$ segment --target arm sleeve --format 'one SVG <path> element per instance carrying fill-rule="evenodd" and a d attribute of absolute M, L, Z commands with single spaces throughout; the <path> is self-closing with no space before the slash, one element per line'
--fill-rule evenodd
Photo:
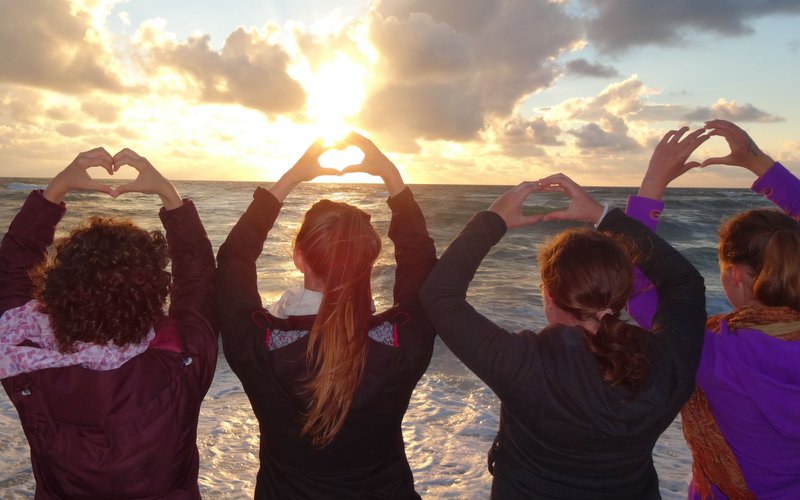
<path fill-rule="evenodd" d="M 759 193 L 763 195 L 786 213 L 795 218 L 800 218 L 800 180 L 781 164 L 776 162 L 764 175 L 755 181 L 751 188 L 755 192 Z"/>
<path fill-rule="evenodd" d="M 11 223 L 0 245 L 0 313 L 21 306 L 33 299 L 33 284 L 29 276 L 30 271 L 45 260 L 47 256 L 47 249 L 53 242 L 56 227 L 66 210 L 65 203 L 55 204 L 44 198 L 41 190 L 36 190 L 29 195 L 19 212 Z"/>
<path fill-rule="evenodd" d="M 269 191 L 259 187 L 254 193 L 252 202 L 236 224 L 218 251 L 216 280 L 217 292 L 217 307 L 226 357 L 230 363 L 235 364 L 242 354 L 249 356 L 252 352 L 252 343 L 256 340 L 248 337 L 248 333 L 252 334 L 252 330 L 248 328 L 253 312 L 262 308 L 261 296 L 258 291 L 256 261 L 261 253 L 268 233 L 274 225 L 282 205 Z"/>
<path fill-rule="evenodd" d="M 215 263 L 211 245 L 194 204 L 189 200 L 184 200 L 183 205 L 171 210 L 161 209 L 159 215 L 166 232 L 172 266 L 173 285 L 170 296 L 169 317 L 174 322 L 183 341 L 185 352 L 201 361 L 193 369 L 200 373 L 204 388 L 211 384 L 215 368 L 218 349 L 216 320 L 214 312 L 214 281 Z"/>
<path fill-rule="evenodd" d="M 436 331 L 455 355 L 499 396 L 503 397 L 532 367 L 531 357 L 535 342 L 535 334 L 525 337 L 507 332 L 479 313 L 466 300 L 466 292 L 479 265 L 493 245 L 499 241 L 506 231 L 505 223 L 497 214 L 490 212 L 480 212 L 472 218 L 444 253 L 430 274 L 420 294 L 423 305 L 432 321 Z"/>
<path fill-rule="evenodd" d="M 673 364 L 683 368 L 677 372 L 680 379 L 686 381 L 689 392 L 693 386 L 694 374 L 699 363 L 706 317 L 705 304 L 705 291 L 702 277 L 689 261 L 662 239 L 643 225 L 625 215 L 618 209 L 609 213 L 600 225 L 599 230 L 622 235 L 635 244 L 640 256 L 639 267 L 655 287 L 658 303 L 653 319 L 651 331 L 655 334 L 657 343 L 661 344 L 671 358 Z"/>
<path fill-rule="evenodd" d="M 392 218 L 389 230 L 389 237 L 394 242 L 396 264 L 394 292 L 394 301 L 396 305 L 418 303 L 418 292 L 436 262 L 435 248 L 433 240 L 429 237 L 424 216 L 410 189 L 406 188 L 400 193 L 388 200 L 388 204 L 392 211 Z"/>
<path fill-rule="evenodd" d="M 628 311 L 631 316 L 639 325 L 648 330 L 652 330 L 653 324 L 653 319 L 658 303 L 658 296 L 652 283 L 637 265 L 634 269 L 634 289 L 628 305 Z M 664 201 L 638 196 L 629 196 L 625 214 L 647 227 L 655 233 L 664 205 Z"/>

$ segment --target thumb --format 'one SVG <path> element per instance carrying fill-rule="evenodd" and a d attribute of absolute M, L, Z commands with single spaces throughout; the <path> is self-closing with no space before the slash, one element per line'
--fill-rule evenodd
<path fill-rule="evenodd" d="M 730 155 L 723 157 L 716 157 L 708 158 L 703 161 L 701 165 L 703 167 L 710 165 L 717 164 L 727 164 L 727 161 L 730 161 Z"/>
<path fill-rule="evenodd" d="M 94 191 L 102 192 L 111 196 L 113 196 L 114 190 L 113 188 L 109 186 L 99 182 L 91 180 L 86 184 L 85 188 Z"/>
<path fill-rule="evenodd" d="M 133 182 L 127 183 L 120 186 L 115 189 L 116 194 L 119 195 L 131 192 L 139 192 L 138 187 L 135 181 Z"/>
<path fill-rule="evenodd" d="M 521 220 L 521 225 L 528 225 L 537 223 L 541 221 L 546 220 L 546 215 L 542 214 L 537 214 L 535 215 L 523 216 Z"/>
<path fill-rule="evenodd" d="M 364 167 L 363 163 L 361 164 L 356 164 L 347 166 L 341 170 L 341 174 L 355 173 L 360 172 L 364 172 Z"/>
<path fill-rule="evenodd" d="M 692 169 L 698 168 L 703 166 L 700 162 L 694 161 L 690 162 L 688 162 L 684 165 L 683 172 L 683 173 L 687 172 Z"/>
<path fill-rule="evenodd" d="M 556 211 L 548 213 L 543 216 L 543 220 L 548 221 L 567 220 L 571 220 L 571 212 L 564 210 L 566 211 Z"/>

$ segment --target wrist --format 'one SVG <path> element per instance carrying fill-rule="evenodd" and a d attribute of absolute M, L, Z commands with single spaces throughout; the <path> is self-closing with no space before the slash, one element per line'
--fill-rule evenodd
<path fill-rule="evenodd" d="M 391 172 L 380 176 L 381 177 L 387 189 L 390 196 L 391 197 L 395 196 L 401 192 L 405 189 L 405 184 L 401 176 L 397 170 L 393 169 Z"/>
<path fill-rule="evenodd" d="M 183 201 L 174 186 L 172 189 L 162 194 L 160 193 L 159 195 L 163 205 L 166 210 L 172 210 L 180 207 L 183 205 Z"/>
<path fill-rule="evenodd" d="M 644 178 L 638 192 L 638 196 L 657 200 L 661 199 L 668 183 L 662 181 Z"/>
<path fill-rule="evenodd" d="M 69 190 L 60 181 L 59 177 L 57 176 L 50 182 L 43 192 L 43 197 L 49 201 L 53 203 L 58 204 L 62 202 Z"/>
<path fill-rule="evenodd" d="M 757 177 L 761 177 L 773 166 L 775 162 L 770 156 L 766 155 L 762 155 L 755 159 L 747 168 L 757 176 Z"/>

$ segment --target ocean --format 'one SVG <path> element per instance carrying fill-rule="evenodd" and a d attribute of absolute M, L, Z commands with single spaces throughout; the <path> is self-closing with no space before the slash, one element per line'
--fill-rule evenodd
<path fill-rule="evenodd" d="M 488 498 L 492 479 L 486 468 L 486 453 L 497 431 L 500 404 L 496 397 L 437 340 L 431 365 L 417 386 L 403 424 L 406 452 L 413 471 L 417 490 L 425 498 Z M 258 464 L 259 427 L 239 382 L 220 351 L 216 375 L 201 409 L 198 432 L 200 456 L 200 489 L 205 498 L 252 498 Z M 290 244 L 306 210 L 318 199 L 327 198 L 353 204 L 372 214 L 372 220 L 383 239 L 383 249 L 373 273 L 374 300 L 378 310 L 391 306 L 394 275 L 393 246 L 386 236 L 390 218 L 385 188 L 381 185 L 303 184 L 288 197 L 258 263 L 260 292 L 266 305 L 276 300 L 285 289 L 302 284 L 302 275 L 293 267 Z M 546 324 L 542 308 L 536 254 L 541 243 L 571 223 L 547 222 L 510 231 L 482 263 L 468 294 L 469 301 L 479 311 L 508 330 L 539 329 Z M 658 232 L 680 250 L 706 278 L 708 314 L 716 314 L 730 309 L 719 282 L 716 252 L 716 230 L 722 217 L 770 203 L 746 189 L 669 189 L 666 194 L 667 207 Z M 486 209 L 507 186 L 475 186 L 416 185 L 411 187 L 424 213 L 439 255 L 475 212 Z M 194 199 L 215 251 L 248 205 L 257 183 L 175 181 L 181 196 Z M 13 406 L 3 391 L 0 395 L 0 498 L 32 498 L 34 489 L 28 445 Z M 91 215 L 129 218 L 147 229 L 160 229 L 158 197 L 133 194 L 114 199 L 95 193 L 68 194 L 68 210 L 57 232 L 61 236 Z M 664 499 L 685 498 L 692 458 L 685 444 L 678 418 L 659 439 L 653 453 Z M 0 234 L 4 234 L 31 189 L 45 187 L 46 179 L 0 178 Z M 589 188 L 590 193 L 599 201 L 623 208 L 634 188 Z M 545 212 L 567 204 L 559 194 L 533 194 L 525 205 L 530 213 Z"/>

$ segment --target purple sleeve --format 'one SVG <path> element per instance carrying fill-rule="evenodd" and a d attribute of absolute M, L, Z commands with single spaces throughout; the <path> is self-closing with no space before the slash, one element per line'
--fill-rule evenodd
<path fill-rule="evenodd" d="M 781 164 L 776 162 L 764 175 L 757 179 L 751 187 L 753 191 L 763 195 L 786 213 L 795 218 L 800 217 L 800 180 Z"/>
<path fill-rule="evenodd" d="M 629 196 L 625 214 L 632 218 L 647 226 L 650 230 L 655 232 L 658 224 L 659 219 L 664 207 L 664 201 L 638 196 Z"/>
<path fill-rule="evenodd" d="M 658 297 L 654 286 L 637 266 L 634 270 L 634 286 L 632 296 L 628 305 L 628 311 L 630 315 L 639 325 L 648 330 L 652 330 L 653 319 L 658 305 Z M 655 232 L 658 224 L 659 218 L 664 206 L 664 201 L 638 196 L 629 196 L 625 214 L 642 223 L 651 230 Z"/>

